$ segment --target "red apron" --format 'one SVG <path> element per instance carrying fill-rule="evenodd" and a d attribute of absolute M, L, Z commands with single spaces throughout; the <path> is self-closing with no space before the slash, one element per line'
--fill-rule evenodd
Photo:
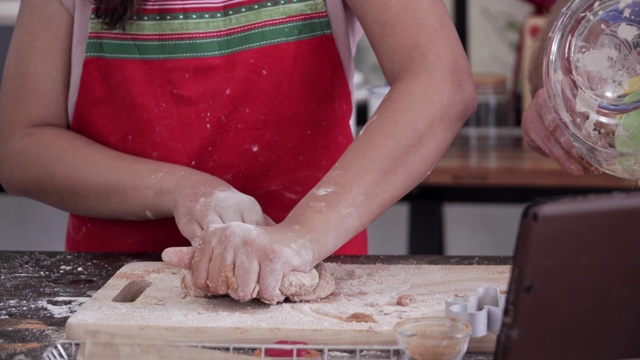
<path fill-rule="evenodd" d="M 339 158 L 353 139 L 349 125 L 352 106 L 349 88 L 331 31 L 324 1 L 310 0 L 257 1 L 219 0 L 147 0 L 125 31 L 105 31 L 92 14 L 90 30 L 77 103 L 71 126 L 72 130 L 116 150 L 137 156 L 191 167 L 223 179 L 240 191 L 254 197 L 276 223 L 281 222 L 305 194 L 313 188 Z M 69 221 L 66 246 L 69 251 L 139 252 L 159 252 L 168 247 L 190 245 L 178 230 L 173 218 L 147 221 L 126 221 L 89 218 L 72 214 Z M 364 231 L 338 250 L 336 254 L 364 254 L 368 250 Z"/>

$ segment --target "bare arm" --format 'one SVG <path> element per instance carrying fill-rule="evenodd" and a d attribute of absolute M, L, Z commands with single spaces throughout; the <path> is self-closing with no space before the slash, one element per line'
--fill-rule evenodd
<path fill-rule="evenodd" d="M 7 192 L 36 199 L 70 212 L 93 217 L 107 218 L 140 219 L 168 217 L 175 215 L 179 218 L 205 216 L 192 213 L 194 207 L 188 203 L 209 195 L 214 190 L 234 191 L 230 186 L 221 180 L 189 168 L 132 156 L 112 150 L 69 130 L 67 122 L 67 103 L 73 18 L 58 0 L 22 0 L 19 13 L 5 66 L 0 97 L 0 181 Z M 178 221 L 184 235 L 192 239 L 200 227 L 197 223 Z M 253 216 L 253 222 L 263 223 L 255 219 L 263 215 L 255 202 L 251 206 L 258 214 Z M 244 209 L 237 209 L 241 214 L 231 218 L 240 220 L 247 215 Z M 41 21 L 44 15 L 56 21 Z"/>
<path fill-rule="evenodd" d="M 330 172 L 300 204 L 286 221 L 307 224 L 313 233 L 322 234 L 316 260 L 320 261 L 358 232 L 409 191 L 428 175 L 448 147 L 461 126 L 475 108 L 476 100 L 468 61 L 446 8 L 440 0 L 384 1 L 347 0 L 348 4 L 361 22 L 391 88 L 389 93 L 363 131 Z M 329 193 L 321 189 L 333 189 Z"/>

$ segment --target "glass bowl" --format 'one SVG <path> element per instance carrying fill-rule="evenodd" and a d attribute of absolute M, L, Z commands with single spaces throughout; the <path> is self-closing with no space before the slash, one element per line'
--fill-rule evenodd
<path fill-rule="evenodd" d="M 572 0 L 563 10 L 551 30 L 544 60 L 543 73 L 544 86 L 548 99 L 561 119 L 562 126 L 587 160 L 595 166 L 610 174 L 623 178 L 635 180 L 640 179 L 640 0 Z"/>
<path fill-rule="evenodd" d="M 398 343 L 404 350 L 403 358 L 415 360 L 458 360 L 462 358 L 467 349 L 468 344 L 472 331 L 471 326 L 467 323 L 458 319 L 447 317 L 425 317 L 406 320 L 399 322 L 394 326 L 394 330 Z"/>

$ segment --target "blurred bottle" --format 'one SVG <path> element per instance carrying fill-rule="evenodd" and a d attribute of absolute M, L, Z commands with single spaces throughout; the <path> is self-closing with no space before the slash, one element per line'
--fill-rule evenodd
<path fill-rule="evenodd" d="M 518 145 L 520 131 L 514 122 L 514 118 L 509 116 L 508 109 L 507 81 L 506 76 L 499 74 L 474 74 L 474 81 L 477 97 L 478 105 L 476 110 L 467 121 L 460 133 L 460 138 L 472 147 L 490 147 L 506 145 Z"/>

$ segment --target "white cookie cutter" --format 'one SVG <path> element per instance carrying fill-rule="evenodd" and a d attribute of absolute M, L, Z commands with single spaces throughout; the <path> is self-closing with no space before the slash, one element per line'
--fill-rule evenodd
<path fill-rule="evenodd" d="M 477 289 L 477 295 L 457 294 L 445 300 L 445 310 L 446 316 L 456 318 L 469 323 L 472 327 L 472 337 L 478 337 L 486 335 L 489 331 L 495 333 L 499 333 L 501 327 L 506 298 L 506 292 L 494 287 L 482 287 Z"/>

